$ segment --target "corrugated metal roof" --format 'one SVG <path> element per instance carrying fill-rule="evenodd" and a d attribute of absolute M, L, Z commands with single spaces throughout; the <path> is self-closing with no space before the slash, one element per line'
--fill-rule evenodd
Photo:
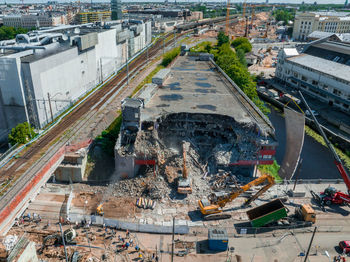
<path fill-rule="evenodd" d="M 325 74 L 333 76 L 350 82 L 350 66 L 345 65 L 321 58 L 318 57 L 305 54 L 288 58 L 286 59 L 302 66 L 305 66 L 317 71 L 321 72 Z"/>

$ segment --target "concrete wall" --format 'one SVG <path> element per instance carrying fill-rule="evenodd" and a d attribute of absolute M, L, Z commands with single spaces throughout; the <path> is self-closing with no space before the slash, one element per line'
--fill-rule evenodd
<path fill-rule="evenodd" d="M 0 128 L 0 139 L 7 136 L 9 131 L 15 126 L 19 123 L 27 121 L 25 110 L 25 104 L 23 88 L 21 76 L 20 61 L 19 57 L 6 57 L 1 59 L 0 60 L 0 103 L 1 106 L 0 111 Z"/>
<path fill-rule="evenodd" d="M 48 94 L 50 94 L 51 106 L 54 117 L 58 115 L 68 107 L 81 96 L 96 86 L 98 82 L 96 70 L 95 49 L 90 50 L 79 54 L 76 46 L 67 50 L 42 59 L 37 60 L 31 63 L 23 63 L 24 81 L 28 83 L 33 92 L 33 97 L 27 97 L 27 102 L 36 99 L 34 103 L 37 111 L 37 120 L 40 128 L 51 121 L 51 115 L 48 98 Z"/>
<path fill-rule="evenodd" d="M 19 257 L 17 261 L 18 262 L 29 262 L 27 261 L 34 262 L 39 262 L 39 260 L 37 256 L 35 243 L 33 242 L 29 242 L 22 253 Z"/>
<path fill-rule="evenodd" d="M 54 172 L 55 178 L 57 181 L 68 182 L 81 182 L 86 180 L 86 178 L 84 177 L 86 165 L 87 163 L 87 154 L 85 154 L 80 157 L 79 156 L 77 163 L 75 164 L 67 163 L 66 164 L 64 159 L 63 161 Z"/>

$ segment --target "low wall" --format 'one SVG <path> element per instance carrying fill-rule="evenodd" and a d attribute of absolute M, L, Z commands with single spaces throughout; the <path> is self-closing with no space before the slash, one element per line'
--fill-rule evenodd
<path fill-rule="evenodd" d="M 29 201 L 35 197 L 39 190 L 42 185 L 48 180 L 50 176 L 60 163 L 63 159 L 65 151 L 65 147 L 62 147 L 52 156 L 40 170 L 34 175 L 16 195 L 8 204 L 4 209 L 0 211 L 0 235 L 6 234 L 13 222 L 15 218 L 19 216 L 24 211 L 27 206 Z M 27 174 L 28 176 L 31 174 Z"/>

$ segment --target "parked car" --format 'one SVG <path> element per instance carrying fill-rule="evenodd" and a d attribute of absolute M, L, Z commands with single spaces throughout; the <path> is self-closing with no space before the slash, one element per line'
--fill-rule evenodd
<path fill-rule="evenodd" d="M 314 116 L 318 116 L 319 115 L 317 111 L 313 110 L 310 111 L 312 112 Z M 307 116 L 311 116 L 311 114 L 308 109 L 307 111 L 306 109 L 305 113 Z"/>
<path fill-rule="evenodd" d="M 350 253 L 350 240 L 346 241 L 343 241 L 339 242 L 339 245 L 340 249 L 346 253 Z"/>

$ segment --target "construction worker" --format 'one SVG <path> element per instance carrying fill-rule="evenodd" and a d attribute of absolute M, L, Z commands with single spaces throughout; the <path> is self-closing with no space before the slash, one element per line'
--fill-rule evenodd
<path fill-rule="evenodd" d="M 126 238 L 129 238 L 130 236 L 129 230 L 127 228 L 126 233 Z"/>
<path fill-rule="evenodd" d="M 129 239 L 131 240 L 129 241 L 131 248 L 133 245 L 133 239 Z"/>
<path fill-rule="evenodd" d="M 125 245 L 126 245 L 126 249 L 127 251 L 130 245 L 129 241 L 128 243 L 127 241 Z"/>

